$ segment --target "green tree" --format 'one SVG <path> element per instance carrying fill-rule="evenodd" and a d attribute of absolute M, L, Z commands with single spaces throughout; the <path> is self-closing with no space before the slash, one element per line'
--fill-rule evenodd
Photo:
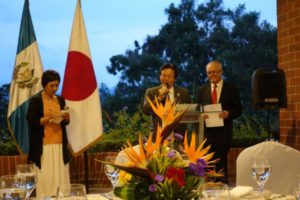
<path fill-rule="evenodd" d="M 12 136 L 10 134 L 8 130 L 7 123 L 7 114 L 9 98 L 9 92 L 10 84 L 5 84 L 0 87 L 0 151 L 0 155 L 15 155 L 19 154 L 19 153 L 16 146 Z"/>
<path fill-rule="evenodd" d="M 107 68 L 108 72 L 114 75 L 120 75 L 120 79 L 114 91 L 110 91 L 104 83 L 100 87 L 101 101 L 103 112 L 105 132 L 120 132 L 123 126 L 117 124 L 121 118 L 117 115 L 126 110 L 130 117 L 132 113 L 140 113 L 140 108 L 146 88 L 159 84 L 159 68 L 165 62 L 171 62 L 179 66 L 180 74 L 177 80 L 177 84 L 188 88 L 194 98 L 198 87 L 206 81 L 205 65 L 214 58 L 223 62 L 224 72 L 224 78 L 238 84 L 244 109 L 248 115 L 239 119 L 241 126 L 236 126 L 238 131 L 247 134 L 251 126 L 251 132 L 264 132 L 264 128 L 259 125 L 266 124 L 265 118 L 266 112 L 254 112 L 251 105 L 251 75 L 257 68 L 277 68 L 277 29 L 265 21 L 259 22 L 260 13 L 256 12 L 246 12 L 244 4 L 234 9 L 225 9 L 222 0 L 209 0 L 205 3 L 198 4 L 196 0 L 182 0 L 176 7 L 173 3 L 165 10 L 168 20 L 160 29 L 158 35 L 147 35 L 143 45 L 134 40 L 134 48 L 126 50 L 123 54 L 116 55 L 111 57 L 110 64 Z M 0 87 L 0 109 L 1 139 L 10 139 L 7 129 L 6 119 L 9 94 L 9 84 Z M 271 116 L 278 125 L 278 111 L 274 111 Z M 144 121 L 135 120 L 134 127 L 138 127 L 142 124 L 148 124 Z M 129 128 L 134 125 L 125 123 L 124 132 L 130 132 Z"/>
<path fill-rule="evenodd" d="M 0 124 L 1 140 L 5 142 L 8 141 L 10 141 L 12 139 L 10 135 L 9 134 L 7 126 L 7 122 L 6 117 L 7 119 L 7 114 L 9 98 L 9 89 L 10 85 L 9 84 L 5 84 L 0 87 Z"/>
<path fill-rule="evenodd" d="M 142 95 L 145 91 L 148 86 L 152 85 L 156 85 L 158 82 L 158 70 L 157 66 L 159 66 L 163 63 L 158 55 L 153 54 L 149 54 L 143 51 L 136 40 L 134 50 L 127 50 L 124 55 L 117 55 L 110 58 L 111 66 L 107 67 L 108 72 L 115 75 L 120 72 L 120 80 L 117 85 L 113 96 L 110 96 L 109 101 L 109 107 L 103 107 L 107 110 L 112 114 L 111 109 L 112 107 L 116 112 L 124 107 L 128 107 L 128 111 L 131 113 L 135 112 L 140 105 L 142 101 Z"/>
<path fill-rule="evenodd" d="M 182 0 L 178 6 L 171 4 L 165 11 L 168 17 L 168 22 L 162 26 L 158 34 L 153 36 L 147 36 L 145 43 L 141 45 L 136 42 L 133 50 L 127 50 L 124 55 L 116 55 L 111 58 L 111 65 L 107 67 L 109 73 L 116 74 L 121 74 L 121 78 L 111 99 L 117 99 L 118 106 L 122 107 L 126 106 L 134 111 L 136 110 L 136 105 L 140 103 L 146 88 L 153 86 L 158 84 L 159 68 L 163 62 L 173 62 L 179 66 L 180 74 L 177 80 L 178 84 L 188 88 L 194 97 L 196 92 L 196 88 L 206 81 L 205 65 L 212 59 L 218 59 L 223 63 L 225 78 L 233 82 L 237 83 L 240 90 L 242 101 L 247 112 L 251 112 L 251 105 L 251 74 L 258 68 L 275 68 L 277 63 L 277 57 L 276 28 L 265 21 L 259 24 L 259 12 L 246 12 L 243 4 L 233 10 L 229 9 L 224 9 L 222 0 L 211 0 L 206 3 L 196 5 L 195 0 Z"/>

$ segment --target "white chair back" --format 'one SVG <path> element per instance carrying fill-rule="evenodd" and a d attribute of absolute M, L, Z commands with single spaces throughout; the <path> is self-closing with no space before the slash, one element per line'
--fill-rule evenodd
<path fill-rule="evenodd" d="M 269 179 L 265 185 L 265 189 L 272 191 L 273 193 L 288 194 L 293 194 L 293 186 L 296 179 L 296 175 L 300 175 L 300 152 L 286 145 L 276 142 L 270 141 L 266 141 L 247 148 L 241 152 L 237 158 L 236 175 L 236 185 L 254 186 L 254 188 L 258 188 L 257 183 L 251 175 L 251 157 L 258 155 L 264 155 L 270 159 L 272 168 L 271 171 L 271 175 Z"/>

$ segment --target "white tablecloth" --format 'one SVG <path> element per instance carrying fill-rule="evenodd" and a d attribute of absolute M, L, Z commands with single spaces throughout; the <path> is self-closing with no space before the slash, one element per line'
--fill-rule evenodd
<path fill-rule="evenodd" d="M 88 199 L 89 200 L 112 200 L 107 198 L 106 199 L 105 194 L 101 195 L 102 194 L 89 194 L 87 195 Z M 117 198 L 112 199 L 115 200 L 120 200 L 120 199 L 116 197 Z"/>
<path fill-rule="evenodd" d="M 295 195 L 283 195 L 277 194 L 273 194 L 269 197 L 263 198 L 253 197 L 252 195 L 252 197 L 247 195 L 239 199 L 242 199 L 240 200 L 244 199 L 247 200 L 245 199 L 261 200 L 295 200 L 297 199 L 293 196 Z"/>
<path fill-rule="evenodd" d="M 296 198 L 292 195 L 283 195 L 277 194 L 273 194 L 269 197 L 271 198 L 257 198 L 250 195 L 247 195 L 243 197 L 239 198 L 239 200 L 244 200 L 242 199 L 246 200 L 250 199 L 255 200 L 296 200 Z M 88 200 L 108 200 L 108 199 L 104 197 L 100 194 L 89 194 L 88 196 Z"/>
<path fill-rule="evenodd" d="M 88 199 L 89 200 L 109 200 L 103 196 L 99 194 L 89 194 L 87 195 Z"/>

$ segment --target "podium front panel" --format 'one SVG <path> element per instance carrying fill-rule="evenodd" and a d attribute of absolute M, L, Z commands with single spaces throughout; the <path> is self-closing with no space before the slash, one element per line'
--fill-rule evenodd
<path fill-rule="evenodd" d="M 204 139 L 204 114 L 200 112 L 186 112 L 182 118 L 180 122 L 181 123 L 194 123 L 198 124 L 197 131 L 196 129 L 197 139 L 197 145 L 200 145 Z"/>

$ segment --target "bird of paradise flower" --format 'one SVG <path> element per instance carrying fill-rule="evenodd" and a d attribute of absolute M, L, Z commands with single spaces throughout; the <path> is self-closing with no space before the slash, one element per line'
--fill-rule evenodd
<path fill-rule="evenodd" d="M 173 130 L 178 124 L 186 111 L 176 112 L 176 104 L 172 102 L 167 98 L 164 104 L 160 103 L 155 97 L 155 104 L 148 97 L 147 99 L 155 114 L 160 118 L 162 122 L 162 126 L 157 126 L 157 135 L 156 139 L 154 143 L 152 141 L 152 134 L 150 134 L 145 145 L 140 135 L 139 137 L 139 147 L 137 152 L 132 145 L 128 140 L 126 146 L 125 144 L 123 150 L 130 161 L 130 166 L 127 166 L 110 163 L 112 165 L 128 173 L 146 178 L 154 179 L 156 174 L 154 172 L 147 168 L 154 155 L 159 157 L 162 147 L 167 147 L 169 144 L 168 137 Z M 204 140 L 198 148 L 196 148 L 196 137 L 195 133 L 192 134 L 191 139 L 190 146 L 188 142 L 187 132 L 184 138 L 184 150 L 187 155 L 190 162 L 196 163 L 198 158 L 202 158 L 208 165 L 208 167 L 218 160 L 211 160 L 214 153 L 208 153 L 211 146 L 204 147 Z M 215 175 L 213 176 L 222 176 L 222 174 L 214 171 L 213 169 L 208 172 Z"/>

